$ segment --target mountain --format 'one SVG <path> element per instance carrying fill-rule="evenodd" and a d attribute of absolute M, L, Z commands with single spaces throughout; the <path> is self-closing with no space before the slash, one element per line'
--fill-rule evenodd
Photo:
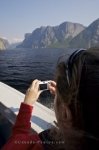
<path fill-rule="evenodd" d="M 69 46 L 71 48 L 87 48 L 99 46 L 99 19 L 96 20 L 92 23 L 84 30 L 81 32 L 75 37 L 70 41 Z"/>
<path fill-rule="evenodd" d="M 79 33 L 85 29 L 86 28 L 82 25 L 78 23 L 65 22 L 57 26 L 49 26 L 43 27 L 43 26 L 34 30 L 32 33 L 27 33 L 25 34 L 25 38 L 23 42 L 21 43 L 23 44 L 18 45 L 17 48 L 40 48 L 57 47 L 64 47 L 68 46 L 69 41 L 79 34 Z"/>
<path fill-rule="evenodd" d="M 9 44 L 10 45 L 6 48 L 9 49 L 14 49 L 23 42 L 17 42 Z"/>
<path fill-rule="evenodd" d="M 9 45 L 8 41 L 6 39 L 0 38 L 0 50 L 4 50 L 7 49 L 7 48 Z"/>

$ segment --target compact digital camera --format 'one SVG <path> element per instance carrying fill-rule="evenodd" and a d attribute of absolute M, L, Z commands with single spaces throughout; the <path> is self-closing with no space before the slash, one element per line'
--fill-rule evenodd
<path fill-rule="evenodd" d="M 50 81 L 41 81 L 41 83 L 39 85 L 39 89 L 45 91 L 43 90 L 48 90 L 48 84 L 50 84 Z"/>

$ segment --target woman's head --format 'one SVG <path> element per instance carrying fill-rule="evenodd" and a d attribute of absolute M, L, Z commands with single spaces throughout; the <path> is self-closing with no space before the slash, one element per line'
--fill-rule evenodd
<path fill-rule="evenodd" d="M 60 126 L 65 128 L 68 127 L 72 127 L 76 129 L 83 130 L 95 136 L 99 137 L 99 128 L 98 130 L 99 124 L 99 107 L 99 58 L 99 49 L 90 49 L 88 50 L 79 52 L 70 57 L 69 60 L 65 61 L 59 61 L 57 68 L 56 76 L 57 88 L 57 94 L 55 102 L 56 117 Z"/>

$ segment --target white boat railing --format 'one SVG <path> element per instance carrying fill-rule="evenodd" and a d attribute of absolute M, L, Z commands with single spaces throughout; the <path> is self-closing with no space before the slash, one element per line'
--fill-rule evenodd
<path fill-rule="evenodd" d="M 37 102 L 34 105 L 33 111 L 31 119 L 31 127 L 38 133 L 42 132 L 42 131 L 47 129 L 51 127 L 53 125 L 54 125 L 53 121 L 55 121 L 55 115 L 54 111 L 53 111 L 41 104 Z M 4 104 L 5 106 L 9 108 L 16 114 L 18 113 L 21 102 L 23 102 L 24 98 L 25 95 L 17 90 L 1 82 L 0 83 L 0 102 Z"/>

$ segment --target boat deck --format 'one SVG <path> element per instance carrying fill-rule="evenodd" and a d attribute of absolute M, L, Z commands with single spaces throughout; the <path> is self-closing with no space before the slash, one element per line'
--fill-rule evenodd
<path fill-rule="evenodd" d="M 12 125 L 14 123 L 14 119 L 11 120 L 11 115 L 7 115 L 11 113 L 9 110 L 11 110 L 15 116 L 16 116 L 19 110 L 20 104 L 20 103 L 24 101 L 23 100 L 25 95 L 17 90 L 1 82 L 0 83 L 0 98 L 1 106 L 2 104 L 6 107 L 10 109 L 2 109 L 2 112 L 6 114 L 6 116 L 6 117 L 8 116 L 10 121 L 12 121 Z M 38 133 L 42 132 L 42 131 L 47 129 L 54 125 L 53 121 L 55 120 L 55 116 L 54 111 L 53 111 L 48 108 L 37 102 L 34 105 L 34 107 L 31 119 L 31 127 Z M 0 107 L 2 108 L 4 106 Z"/>

